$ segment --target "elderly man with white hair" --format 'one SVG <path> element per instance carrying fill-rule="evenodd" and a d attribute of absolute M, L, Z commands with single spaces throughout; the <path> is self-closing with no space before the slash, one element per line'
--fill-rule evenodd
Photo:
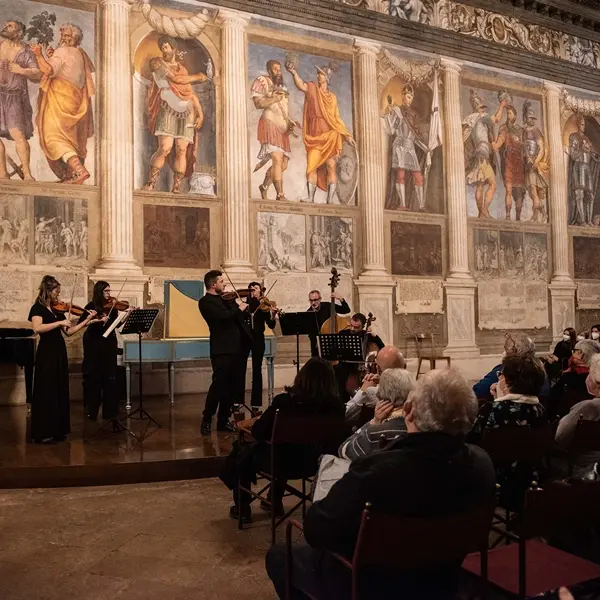
<path fill-rule="evenodd" d="M 399 349 L 394 346 L 384 346 L 378 353 L 375 361 L 377 369 L 377 374 L 367 374 L 364 379 L 361 387 L 346 404 L 346 420 L 350 422 L 355 421 L 360 415 L 363 406 L 375 407 L 377 400 L 377 387 L 381 374 L 388 369 L 396 368 L 405 369 L 406 367 L 405 359 Z"/>
<path fill-rule="evenodd" d="M 291 598 L 351 598 L 351 573 L 330 556 L 331 551 L 351 558 L 356 545 L 363 509 L 370 502 L 374 510 L 391 515 L 431 518 L 468 512 L 493 501 L 495 486 L 494 469 L 490 459 L 482 449 L 465 443 L 465 436 L 471 430 L 478 411 L 477 401 L 466 379 L 455 368 L 429 371 L 420 379 L 404 404 L 407 434 L 392 442 L 386 451 L 373 453 L 353 461 L 347 474 L 334 485 L 326 497 L 311 506 L 304 521 L 305 543 L 292 547 L 292 569 L 295 574 Z M 394 568 L 380 568 L 374 573 L 367 570 L 361 574 L 361 598 L 383 600 L 399 598 L 410 600 L 433 598 L 440 600 L 454 598 L 461 560 L 455 568 L 443 567 L 422 568 L 416 572 Z M 285 598 L 285 545 L 273 545 L 266 556 L 267 571 L 280 598 Z"/>
<path fill-rule="evenodd" d="M 557 445 L 566 451 L 571 447 L 578 421 L 582 419 L 590 421 L 600 421 L 600 354 L 596 354 L 592 357 L 586 382 L 587 391 L 593 398 L 581 401 L 573 406 L 567 415 L 560 420 L 556 434 Z M 600 452 L 588 452 L 575 457 L 574 466 L 574 476 L 580 478 L 598 478 L 596 463 L 600 462 Z"/>
<path fill-rule="evenodd" d="M 406 433 L 406 426 L 404 416 L 404 404 L 416 383 L 414 376 L 404 368 L 389 369 L 382 373 L 376 393 L 377 401 L 374 418 L 355 432 L 350 438 L 343 443 L 339 450 L 339 456 L 352 461 L 379 449 L 382 443 L 389 442 Z"/>
<path fill-rule="evenodd" d="M 535 355 L 536 350 L 534 341 L 526 334 L 521 332 L 509 333 L 505 333 L 504 351 L 502 357 L 515 355 L 522 357 Z M 477 399 L 481 400 L 494 401 L 494 389 L 498 383 L 498 373 L 502 371 L 502 364 L 497 365 L 477 383 L 472 387 Z M 543 405 L 550 394 L 550 384 L 546 375 L 544 384 L 539 394 L 539 399 Z"/>

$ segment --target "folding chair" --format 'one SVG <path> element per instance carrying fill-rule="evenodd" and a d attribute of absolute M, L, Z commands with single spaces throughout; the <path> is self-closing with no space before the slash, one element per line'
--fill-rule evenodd
<path fill-rule="evenodd" d="M 581 414 L 575 430 L 572 443 L 568 451 L 568 457 L 569 475 L 573 476 L 574 463 L 576 459 L 580 454 L 588 452 L 600 452 L 600 421 L 596 421 L 584 420 Z"/>
<path fill-rule="evenodd" d="M 523 426 L 501 427 L 485 430 L 480 446 L 487 452 L 496 468 L 507 467 L 517 462 L 531 468 L 532 470 L 540 466 L 552 447 L 554 436 L 552 425 L 548 424 L 532 428 Z M 512 521 L 517 515 L 511 513 L 512 509 L 519 508 L 514 506 L 502 506 L 500 502 L 496 510 L 492 530 L 501 535 L 492 546 L 493 548 L 504 539 L 508 544 L 510 537 L 505 534 L 510 531 Z M 500 498 L 502 490 L 498 484 L 497 489 Z M 498 509 L 503 509 L 505 514 L 501 514 Z M 504 526 L 505 530 L 503 531 L 500 525 Z"/>
<path fill-rule="evenodd" d="M 271 543 L 275 544 L 276 528 L 301 506 L 303 519 L 306 512 L 306 502 L 311 500 L 306 484 L 312 484 L 312 479 L 317 472 L 293 472 L 285 471 L 285 467 L 277 472 L 278 461 L 277 452 L 283 445 L 290 444 L 300 447 L 304 447 L 313 452 L 317 449 L 318 453 L 324 453 L 329 448 L 337 448 L 345 438 L 344 423 L 343 418 L 317 415 L 302 417 L 282 415 L 278 409 L 275 416 L 271 439 L 269 443 L 270 462 L 270 469 L 257 472 L 257 479 L 267 480 L 268 484 L 257 492 L 238 484 L 238 506 L 241 506 L 241 492 L 248 492 L 252 497 L 251 503 L 258 498 L 271 507 Z M 280 518 L 276 518 L 273 502 L 265 494 L 271 487 L 275 479 L 296 480 L 301 480 L 302 486 L 300 490 L 286 482 L 284 495 L 292 495 L 298 498 L 298 502 Z M 243 529 L 242 516 L 242 511 L 239 510 L 238 529 Z"/>
<path fill-rule="evenodd" d="M 518 536 L 518 543 L 469 555 L 463 563 L 463 569 L 477 575 L 501 590 L 516 595 L 520 598 L 533 597 L 562 586 L 569 587 L 596 578 L 600 576 L 600 566 L 535 539 L 565 530 L 585 530 L 600 524 L 600 512 L 598 508 L 600 501 L 600 482 L 578 482 L 572 485 L 561 482 L 555 482 L 544 488 L 531 489 L 527 492 L 522 516 L 515 525 L 515 532 Z"/>
<path fill-rule="evenodd" d="M 363 511 L 359 532 L 353 555 L 350 559 L 336 553 L 330 553 L 351 571 L 352 583 L 352 600 L 359 600 L 359 587 L 361 570 L 366 567 L 385 567 L 391 570 L 410 570 L 459 565 L 465 556 L 476 549 L 483 550 L 487 548 L 487 538 L 493 514 L 493 502 L 464 513 L 440 517 L 420 518 L 403 517 L 377 513 L 368 502 Z M 293 577 L 292 548 L 292 529 L 296 528 L 303 532 L 303 526 L 297 521 L 292 520 L 287 523 L 286 536 L 286 599 L 291 600 Z"/>

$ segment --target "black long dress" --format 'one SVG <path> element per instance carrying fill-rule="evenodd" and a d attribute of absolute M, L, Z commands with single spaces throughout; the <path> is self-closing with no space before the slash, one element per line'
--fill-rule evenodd
<path fill-rule="evenodd" d="M 36 352 L 33 396 L 31 406 L 31 436 L 34 442 L 38 442 L 51 438 L 57 440 L 63 440 L 70 432 L 70 407 L 68 361 L 66 347 L 61 327 L 39 335 L 39 341 Z M 36 302 L 31 308 L 28 319 L 30 322 L 35 315 L 41 317 L 44 325 L 64 320 L 63 313 L 55 313 L 45 306 Z"/>
<path fill-rule="evenodd" d="M 118 316 L 118 311 L 113 310 L 107 323 L 99 322 L 90 324 L 85 331 L 83 338 L 83 348 L 84 352 L 83 365 L 83 388 L 86 413 L 89 417 L 95 420 L 102 404 L 102 418 L 107 419 L 115 418 L 118 413 L 118 396 L 116 380 L 117 370 L 117 357 L 118 343 L 114 329 L 106 339 L 104 334 Z M 85 307 L 85 311 L 81 317 L 80 322 L 87 318 L 90 310 L 98 310 L 90 301 Z"/>

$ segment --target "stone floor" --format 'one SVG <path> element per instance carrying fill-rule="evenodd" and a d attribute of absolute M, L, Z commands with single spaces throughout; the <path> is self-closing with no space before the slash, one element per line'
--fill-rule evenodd
<path fill-rule="evenodd" d="M 240 532 L 228 515 L 231 496 L 219 480 L 213 479 L 193 481 L 98 487 L 0 491 L 0 599 L 5 600 L 221 600 L 230 598 L 259 600 L 276 598 L 264 568 L 264 557 L 269 544 L 269 518 L 265 515 L 256 515 L 256 523 Z"/>

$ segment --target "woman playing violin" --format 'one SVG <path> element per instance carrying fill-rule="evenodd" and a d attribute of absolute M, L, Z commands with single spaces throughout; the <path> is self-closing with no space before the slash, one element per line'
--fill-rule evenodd
<path fill-rule="evenodd" d="M 251 282 L 248 286 L 249 297 L 248 304 L 248 313 L 253 336 L 252 357 L 252 382 L 251 405 L 253 409 L 257 410 L 261 408 L 262 404 L 263 383 L 262 376 L 262 367 L 265 348 L 265 336 L 264 338 L 265 325 L 273 330 L 276 325 L 277 310 L 269 305 L 264 311 L 263 307 L 264 303 L 260 303 L 263 299 L 264 289 L 260 283 L 256 282 Z"/>
<path fill-rule="evenodd" d="M 31 409 L 31 438 L 36 443 L 51 443 L 57 441 L 64 441 L 70 432 L 70 407 L 68 361 L 66 347 L 63 335 L 71 336 L 87 326 L 98 322 L 95 311 L 89 311 L 85 318 L 81 319 L 77 325 L 72 325 L 71 320 L 58 308 L 69 310 L 69 306 L 59 306 L 60 284 L 53 276 L 45 275 L 41 282 L 37 299 L 31 308 L 28 319 L 31 321 L 33 330 L 39 337 L 36 354 L 33 395 Z"/>
<path fill-rule="evenodd" d="M 93 288 L 92 300 L 85 307 L 84 313 L 81 317 L 80 322 L 85 320 L 89 314 L 97 314 L 99 318 L 89 326 L 83 337 L 84 356 L 83 361 L 83 394 L 85 414 L 89 420 L 96 421 L 101 404 L 103 419 L 113 419 L 117 417 L 118 413 L 117 368 L 117 356 L 118 344 L 115 329 L 105 338 L 104 334 L 117 318 L 119 309 L 134 310 L 125 302 L 119 301 L 111 296 L 111 289 L 109 283 L 105 281 L 98 281 Z"/>

